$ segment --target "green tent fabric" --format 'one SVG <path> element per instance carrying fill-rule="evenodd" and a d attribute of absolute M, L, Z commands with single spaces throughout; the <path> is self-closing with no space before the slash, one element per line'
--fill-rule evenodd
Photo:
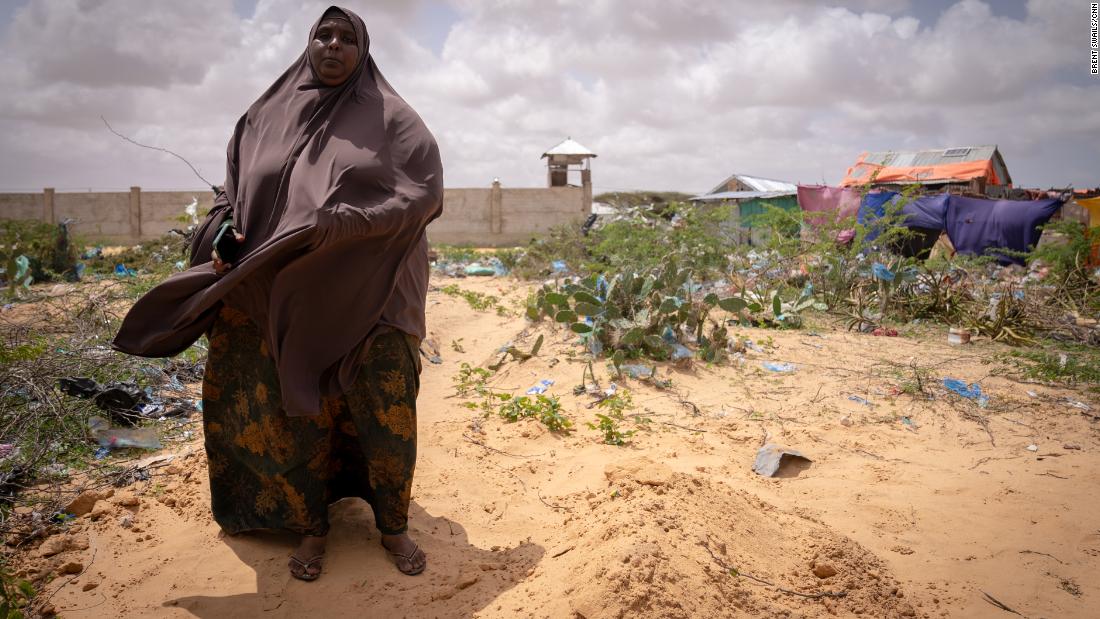
<path fill-rule="evenodd" d="M 768 212 L 769 206 L 781 209 L 785 211 L 798 214 L 800 210 L 796 195 L 765 198 L 755 198 L 743 201 L 739 205 L 739 226 L 744 232 L 744 243 L 753 246 L 764 245 L 771 230 L 765 228 L 757 228 L 754 221 L 762 215 Z M 797 236 L 799 228 L 798 224 L 793 224 L 790 229 L 782 232 L 785 236 Z"/>
<path fill-rule="evenodd" d="M 799 208 L 796 195 L 782 196 L 768 198 L 755 198 L 741 202 L 739 206 L 739 214 L 743 227 L 752 227 L 754 217 L 763 214 L 767 211 L 766 204 L 787 211 L 797 212 Z"/>

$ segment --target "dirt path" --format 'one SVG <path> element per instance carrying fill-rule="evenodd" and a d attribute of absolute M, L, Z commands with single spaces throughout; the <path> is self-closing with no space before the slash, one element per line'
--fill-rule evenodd
<path fill-rule="evenodd" d="M 28 568 L 49 571 L 74 560 L 87 570 L 72 580 L 62 575 L 46 587 L 57 610 L 67 618 L 132 617 L 712 617 L 733 616 L 1012 617 L 983 598 L 983 591 L 1026 617 L 1095 617 L 1100 611 L 1100 425 L 1094 417 L 1100 406 L 1093 394 L 1026 385 L 991 375 L 998 346 L 983 341 L 965 348 L 947 347 L 939 330 L 918 337 L 878 338 L 818 326 L 820 333 L 744 330 L 768 352 L 748 352 L 743 366 L 669 369 L 673 392 L 628 380 L 636 412 L 650 418 L 624 448 L 606 445 L 584 423 L 596 419 L 588 397 L 571 395 L 584 367 L 572 335 L 487 311 L 474 311 L 463 301 L 434 290 L 429 297 L 429 322 L 444 363 L 426 364 L 419 403 L 420 447 L 410 531 L 429 555 L 429 569 L 416 579 L 401 576 L 382 551 L 366 505 L 349 501 L 334 506 L 331 542 L 322 580 L 307 584 L 290 579 L 284 563 L 294 541 L 279 534 L 223 538 L 209 516 L 205 461 L 199 438 L 156 475 L 100 501 L 95 512 L 30 554 Z M 540 332 L 547 337 L 539 356 L 523 364 L 509 363 L 491 381 L 496 388 L 518 394 L 546 378 L 577 427 L 568 437 L 551 434 L 535 421 L 507 424 L 495 416 L 481 421 L 454 396 L 452 380 L 462 362 L 479 365 L 507 340 L 528 348 Z M 795 476 L 775 480 L 758 477 L 749 468 L 764 439 L 801 450 L 814 462 Z M 942 377 L 979 381 L 993 399 L 987 409 L 943 394 Z M 519 302 L 524 293 L 507 280 L 435 280 L 436 287 L 451 283 Z M 935 400 L 913 397 L 911 362 L 929 371 Z M 760 367 L 765 359 L 796 363 L 792 374 L 773 374 Z M 1093 405 L 1091 415 L 1062 401 L 1067 397 Z M 607 370 L 597 363 L 597 376 L 607 385 Z M 39 555 L 65 546 L 70 549 L 46 558 Z"/>

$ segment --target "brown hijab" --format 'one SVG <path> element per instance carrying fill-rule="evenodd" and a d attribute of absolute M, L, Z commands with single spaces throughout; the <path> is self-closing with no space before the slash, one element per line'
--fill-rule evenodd
<path fill-rule="evenodd" d="M 128 313 L 112 345 L 119 351 L 147 357 L 176 356 L 210 328 L 224 297 L 236 287 L 248 291 L 245 309 L 264 333 L 279 373 L 284 408 L 290 416 L 318 414 L 321 395 L 338 395 L 350 388 L 402 266 L 442 207 L 442 166 L 435 140 L 419 117 L 384 78 L 369 54 L 369 40 L 363 20 L 350 10 L 331 7 L 347 16 L 359 39 L 358 69 L 341 85 L 327 88 L 318 79 L 306 52 L 241 116 L 228 147 L 226 185 L 192 244 L 192 268 L 169 278 L 140 299 Z M 241 257 L 229 273 L 217 276 L 210 261 L 212 238 L 227 216 L 246 237 Z M 310 41 L 322 21 L 311 28 Z"/>

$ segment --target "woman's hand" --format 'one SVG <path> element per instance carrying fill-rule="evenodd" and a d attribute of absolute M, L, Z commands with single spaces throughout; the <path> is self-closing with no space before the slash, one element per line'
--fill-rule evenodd
<path fill-rule="evenodd" d="M 232 269 L 233 264 L 222 261 L 216 250 L 212 250 L 211 255 L 213 262 L 213 266 L 216 274 L 223 275 Z M 235 241 L 239 244 L 243 243 L 246 237 L 235 229 L 233 232 Z"/>

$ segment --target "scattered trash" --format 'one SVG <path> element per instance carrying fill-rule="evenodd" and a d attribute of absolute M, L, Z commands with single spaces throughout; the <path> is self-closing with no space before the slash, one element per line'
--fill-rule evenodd
<path fill-rule="evenodd" d="M 1026 391 L 1027 395 L 1032 398 L 1037 398 L 1038 394 L 1034 391 L 1032 391 L 1028 390 L 1030 391 Z"/>
<path fill-rule="evenodd" d="M 442 364 L 443 361 L 439 353 L 439 347 L 433 338 L 428 338 L 423 340 L 419 349 L 420 354 L 429 360 L 430 363 L 435 364 Z M 428 351 L 424 351 L 426 347 Z"/>
<path fill-rule="evenodd" d="M 464 272 L 467 276 L 494 276 L 498 274 L 494 268 L 477 263 L 473 263 L 465 267 Z"/>
<path fill-rule="evenodd" d="M 950 345 L 963 345 L 969 343 L 971 339 L 971 334 L 968 330 L 957 328 L 950 328 L 948 334 L 947 340 Z"/>
<path fill-rule="evenodd" d="M 901 423 L 906 426 L 914 429 L 919 428 L 919 425 L 915 422 L 908 416 L 901 416 L 900 419 Z"/>
<path fill-rule="evenodd" d="M 1092 407 L 1085 403 L 1080 401 L 1076 401 L 1069 398 L 1065 398 L 1064 400 L 1069 406 L 1080 409 L 1086 411 L 1090 411 Z"/>
<path fill-rule="evenodd" d="M 137 275 L 137 272 L 133 269 L 127 267 L 122 263 L 116 265 L 114 273 L 117 277 L 133 277 Z"/>
<path fill-rule="evenodd" d="M 856 395 L 850 395 L 848 399 L 851 401 L 870 407 L 874 406 L 872 402 L 861 397 Z"/>
<path fill-rule="evenodd" d="M 791 373 L 796 371 L 796 367 L 794 364 L 783 362 L 763 362 L 762 365 L 768 371 L 779 373 Z"/>
<path fill-rule="evenodd" d="M 93 417 L 88 424 L 92 437 L 102 447 L 111 449 L 130 448 L 157 449 L 161 448 L 161 444 L 155 432 L 147 428 L 138 429 L 112 428 L 107 420 L 100 417 Z"/>
<path fill-rule="evenodd" d="M 197 198 L 193 196 L 191 202 L 187 205 L 186 205 L 184 210 L 186 216 L 192 225 L 196 225 L 199 223 L 198 212 L 198 202 Z"/>
<path fill-rule="evenodd" d="M 1080 445 L 1079 444 L 1071 443 L 1067 443 L 1063 445 L 1063 449 L 1068 450 L 1080 450 L 1082 449 Z"/>
<path fill-rule="evenodd" d="M 560 260 L 556 260 L 551 263 L 552 272 L 555 274 L 562 274 L 568 272 L 569 270 L 568 266 L 565 261 Z"/>
<path fill-rule="evenodd" d="M 842 426 L 847 427 L 852 427 L 853 423 L 850 416 L 846 415 L 839 420 L 839 421 Z"/>
<path fill-rule="evenodd" d="M 628 376 L 635 379 L 642 379 L 654 377 L 655 367 L 652 367 L 639 364 L 626 364 L 621 366 L 622 372 Z"/>
<path fill-rule="evenodd" d="M 885 282 L 892 282 L 896 277 L 895 273 L 889 270 L 883 263 L 875 262 L 872 266 L 872 273 L 875 279 L 878 279 Z"/>
<path fill-rule="evenodd" d="M 671 359 L 675 362 L 680 362 L 686 360 L 694 359 L 694 353 L 688 348 L 678 341 L 671 328 L 667 327 L 662 335 L 662 340 L 671 347 Z"/>
<path fill-rule="evenodd" d="M 786 465 L 794 463 L 808 463 L 813 461 L 798 451 L 789 449 L 773 444 L 765 444 L 757 453 L 752 469 L 756 474 L 766 477 L 773 477 Z"/>
<path fill-rule="evenodd" d="M 138 387 L 133 381 L 118 382 L 107 385 L 101 385 L 91 378 L 83 377 L 65 377 L 58 380 L 59 389 L 64 394 L 83 399 L 91 399 L 98 408 L 112 414 L 113 419 L 132 426 L 135 420 L 133 416 L 142 415 L 141 406 L 149 402 L 149 395 Z"/>
<path fill-rule="evenodd" d="M 550 379 L 545 379 L 540 381 L 537 385 L 533 386 L 526 391 L 526 395 L 531 395 L 544 394 L 554 383 L 554 381 Z"/>
<path fill-rule="evenodd" d="M 103 248 L 102 246 L 97 246 L 92 248 L 87 249 L 81 256 L 82 259 L 87 260 L 97 258 L 102 256 Z"/>
<path fill-rule="evenodd" d="M 968 385 L 963 381 L 957 379 L 945 378 L 943 382 L 944 387 L 962 397 L 968 399 L 975 400 L 982 408 L 986 407 L 989 401 L 989 397 L 982 393 L 981 387 L 976 383 Z"/>
<path fill-rule="evenodd" d="M 20 284 L 25 288 L 29 288 L 30 284 L 33 283 L 33 276 L 28 274 L 30 267 L 29 258 L 23 254 L 14 259 L 16 267 L 15 273 L 11 280 L 22 283 Z"/>
<path fill-rule="evenodd" d="M 1031 444 L 1026 447 L 1027 451 L 1033 452 L 1037 452 L 1039 448 L 1036 444 Z"/>
<path fill-rule="evenodd" d="M 888 328 L 890 329 L 878 327 L 880 328 L 875 328 L 872 332 L 872 336 L 887 337 L 898 337 L 898 332 L 896 329 Z"/>

